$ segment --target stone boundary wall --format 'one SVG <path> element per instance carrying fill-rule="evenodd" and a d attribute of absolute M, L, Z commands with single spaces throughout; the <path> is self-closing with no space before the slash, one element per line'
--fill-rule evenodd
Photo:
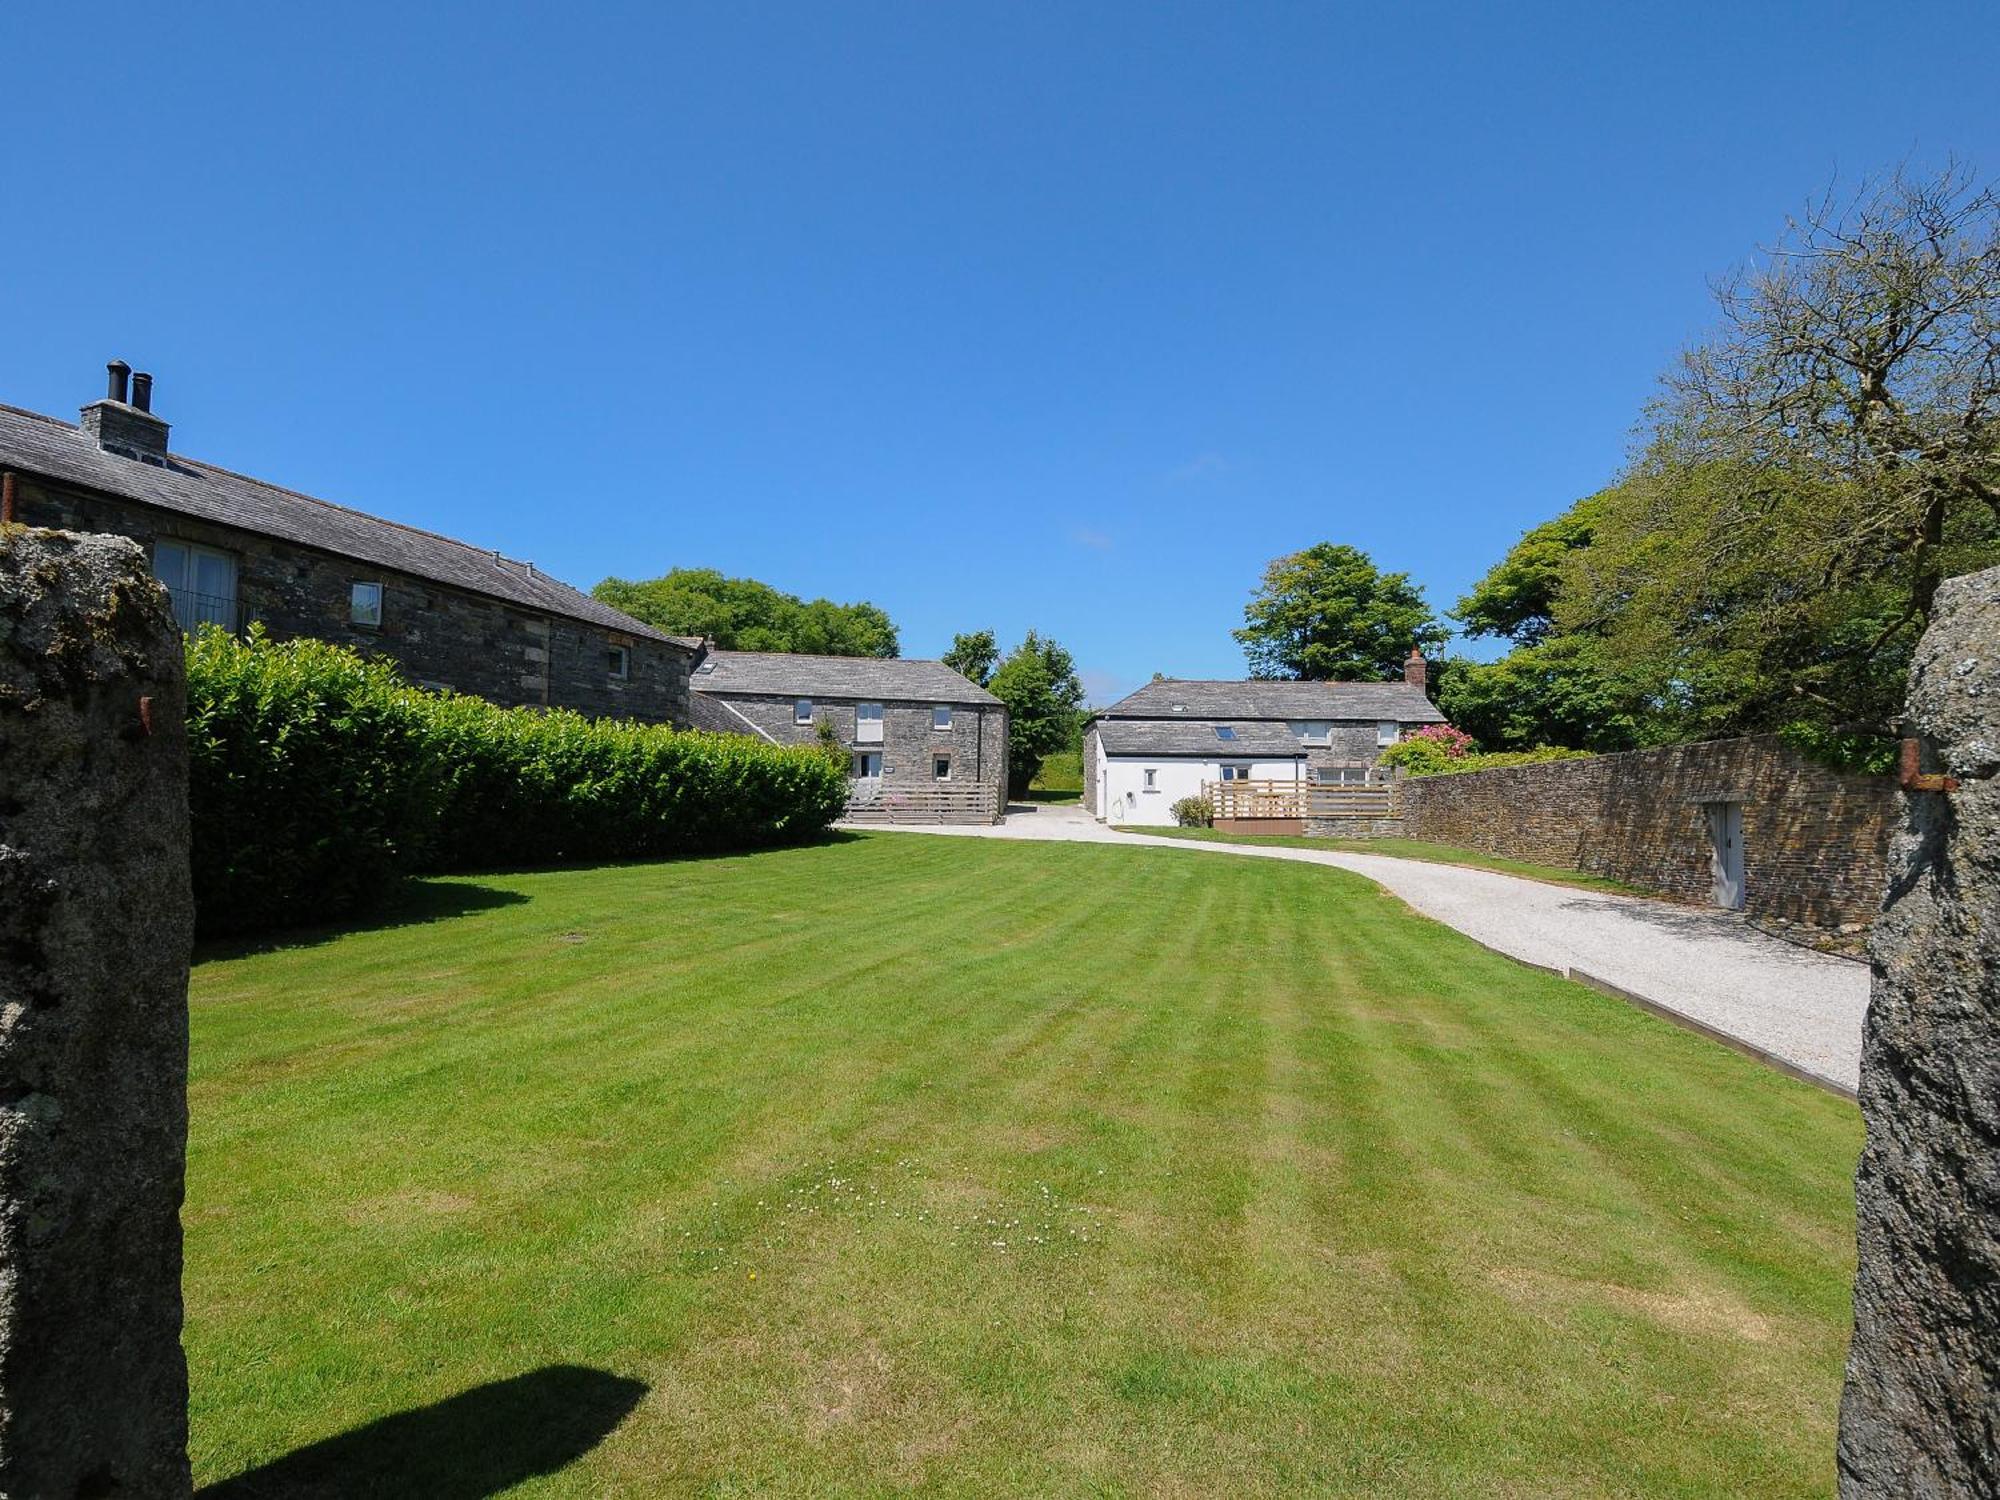
<path fill-rule="evenodd" d="M 1745 911 L 1759 919 L 1825 929 L 1854 928 L 1872 921 L 1881 903 L 1897 798 L 1893 778 L 1844 774 L 1807 760 L 1771 734 L 1448 776 L 1402 779 L 1397 804 L 1409 837 L 1600 875 L 1677 899 L 1706 904 L 1712 899 L 1712 850 L 1703 803 L 1734 800 L 1742 804 Z"/>

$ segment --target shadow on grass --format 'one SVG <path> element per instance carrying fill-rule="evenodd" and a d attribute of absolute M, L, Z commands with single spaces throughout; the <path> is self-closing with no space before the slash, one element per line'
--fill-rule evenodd
<path fill-rule="evenodd" d="M 1080 802 L 1081 789 L 1057 789 L 1031 788 L 1019 798 L 1010 798 L 1011 801 L 1058 804 Z"/>
<path fill-rule="evenodd" d="M 458 880 L 415 878 L 403 882 L 379 907 L 335 924 L 307 926 L 244 934 L 227 934 L 198 941 L 195 960 L 223 959 L 317 945 L 353 932 L 379 930 L 447 921 L 482 911 L 523 904 L 532 899 L 525 894 Z"/>
<path fill-rule="evenodd" d="M 395 1414 L 308 1446 L 258 1468 L 200 1489 L 197 1500 L 266 1500 L 368 1496 L 383 1500 L 485 1500 L 529 1479 L 554 1474 L 591 1451 L 622 1422 L 648 1391 L 645 1383 L 588 1367 L 553 1365 L 468 1390 L 431 1405 Z"/>
<path fill-rule="evenodd" d="M 701 850 L 625 860 L 590 860 L 490 867 L 485 870 L 407 877 L 377 907 L 336 922 L 235 934 L 225 933 L 197 938 L 195 961 L 227 959 L 318 945 L 349 934 L 441 922 L 497 908 L 528 903 L 531 895 L 478 884 L 476 877 L 587 871 L 737 858 L 767 852 L 848 844 L 862 841 L 864 835 L 845 829 L 830 829 L 813 838 L 790 844 L 762 844 L 722 850 Z"/>

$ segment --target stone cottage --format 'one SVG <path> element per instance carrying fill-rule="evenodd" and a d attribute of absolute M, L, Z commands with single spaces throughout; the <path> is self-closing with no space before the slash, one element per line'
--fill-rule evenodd
<path fill-rule="evenodd" d="M 1008 718 L 1002 701 L 939 661 L 709 650 L 698 661 L 691 676 L 693 721 L 698 728 L 753 735 L 778 744 L 812 743 L 829 735 L 848 758 L 853 787 L 848 817 L 855 821 L 995 822 L 1005 811 Z"/>
<path fill-rule="evenodd" d="M 1083 802 L 1099 821 L 1140 825 L 1172 825 L 1174 801 L 1202 794 L 1205 784 L 1235 781 L 1343 786 L 1366 784 L 1380 751 L 1413 729 L 1446 721 L 1426 695 L 1426 664 L 1413 652 L 1400 682 L 1221 681 L 1157 680 L 1095 715 L 1085 730 L 1083 766 Z"/>
<path fill-rule="evenodd" d="M 522 561 L 255 480 L 169 451 L 169 425 L 152 411 L 152 378 L 114 360 L 105 398 L 83 408 L 78 424 L 0 404 L 0 518 L 42 527 L 126 535 L 143 545 L 184 629 L 211 622 L 233 631 L 260 622 L 274 638 L 315 637 L 394 660 L 420 685 L 471 693 L 503 705 L 570 708 L 590 715 L 687 724 L 688 673 L 700 642 L 667 636 Z"/>

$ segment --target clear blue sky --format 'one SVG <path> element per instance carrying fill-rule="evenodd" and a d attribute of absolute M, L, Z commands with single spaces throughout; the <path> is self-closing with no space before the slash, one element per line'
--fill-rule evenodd
<path fill-rule="evenodd" d="M 1830 175 L 1957 152 L 1988 174 L 2000 168 L 2000 10 L 1989 3 L 1915 4 L 903 4 L 520 5 L 13 4 L 0 13 L 5 229 L 0 235 L 0 400 L 66 415 L 101 391 L 103 361 L 118 355 L 157 375 L 156 403 L 186 453 L 533 560 L 577 584 L 698 564 L 889 609 L 909 654 L 937 654 L 955 629 L 1045 630 L 1073 647 L 1099 700 L 1152 674 L 1240 676 L 1231 630 L 1266 560 L 1323 538 L 1355 543 L 1448 606 L 1520 533 L 1613 475 L 1657 373 L 1709 320 L 1707 277 L 1746 255 Z"/>

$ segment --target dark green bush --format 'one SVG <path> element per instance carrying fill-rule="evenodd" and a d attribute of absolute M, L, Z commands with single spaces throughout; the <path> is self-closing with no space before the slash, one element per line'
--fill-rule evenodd
<path fill-rule="evenodd" d="M 781 748 L 742 738 L 588 719 L 570 712 L 496 708 L 480 699 L 413 689 L 390 668 L 318 641 L 239 640 L 209 629 L 188 647 L 195 890 L 201 929 L 210 934 L 332 919 L 367 908 L 407 873 L 661 856 L 795 842 L 819 835 L 845 809 L 846 770 L 813 748 Z"/>
<path fill-rule="evenodd" d="M 200 926 L 204 932 L 246 931 L 362 909 L 419 860 L 436 823 L 439 804 L 429 725 L 418 697 L 392 670 L 320 641 L 302 640 L 276 644 L 255 635 L 246 643 L 211 627 L 190 640 L 187 648 L 192 870 Z"/>

